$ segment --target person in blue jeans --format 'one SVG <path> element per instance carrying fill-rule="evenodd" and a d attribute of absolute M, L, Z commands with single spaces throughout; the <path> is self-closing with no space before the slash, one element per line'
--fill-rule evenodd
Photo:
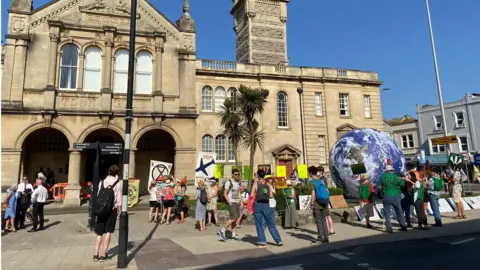
<path fill-rule="evenodd" d="M 272 237 L 278 246 L 283 246 L 281 238 L 275 224 L 275 218 L 270 211 L 272 211 L 269 205 L 269 199 L 274 197 L 273 196 L 272 188 L 271 184 L 267 184 L 264 178 L 266 173 L 262 170 L 258 170 L 257 173 L 258 181 L 253 184 L 251 195 L 255 194 L 254 213 L 254 217 L 255 223 L 258 239 L 258 245 L 261 249 L 267 247 L 267 243 L 264 229 L 263 224 L 266 223 L 268 229 Z"/>
<path fill-rule="evenodd" d="M 386 232 L 392 233 L 391 215 L 391 211 L 392 207 L 396 213 L 402 231 L 407 231 L 407 227 L 405 221 L 405 217 L 401 207 L 401 198 L 400 196 L 401 190 L 406 184 L 405 180 L 400 178 L 392 172 L 394 172 L 393 166 L 387 164 L 386 169 L 386 173 L 381 176 L 381 184 L 384 195 L 383 202 L 385 214 Z"/>
<path fill-rule="evenodd" d="M 440 227 L 443 225 L 439 208 L 440 191 L 435 190 L 433 177 L 431 175 L 427 175 L 426 178 L 426 187 L 428 194 L 429 201 L 431 206 L 434 217 L 435 223 L 431 226 Z M 445 173 L 447 176 L 447 174 L 451 174 L 453 172 L 451 170 L 447 169 Z"/>

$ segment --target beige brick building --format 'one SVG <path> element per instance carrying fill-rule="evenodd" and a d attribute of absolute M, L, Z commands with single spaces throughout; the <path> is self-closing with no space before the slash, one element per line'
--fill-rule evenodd
<path fill-rule="evenodd" d="M 265 112 L 259 119 L 266 134 L 265 147 L 256 153 L 255 164 L 284 164 L 291 170 L 302 161 L 301 123 L 298 88 L 303 88 L 303 111 L 305 127 L 305 151 L 308 164 L 327 164 L 329 148 L 342 133 L 357 127 L 383 128 L 379 90 L 380 83 L 377 73 L 331 68 L 295 67 L 288 65 L 286 30 L 288 0 L 234 0 L 232 10 L 237 48 L 237 61 L 231 62 L 197 59 L 195 26 L 187 0 L 184 1 L 184 15 L 174 24 L 149 2 L 138 0 L 137 21 L 134 112 L 130 177 L 141 178 L 141 189 L 146 189 L 150 159 L 173 162 L 175 176 L 193 179 L 197 150 L 218 152 L 217 163 L 225 163 L 226 177 L 234 163 L 230 141 L 221 135 L 222 131 L 217 114 L 219 106 L 226 97 L 231 97 L 240 84 L 268 89 L 270 93 Z M 31 0 L 13 0 L 10 7 L 2 83 L 2 186 L 17 182 L 24 173 L 32 180 L 39 168 L 50 168 L 55 174 L 56 182 L 68 182 L 66 205 L 78 205 L 79 183 L 92 180 L 94 155 L 86 151 L 75 150 L 72 144 L 86 142 L 124 142 L 124 113 L 126 102 L 130 4 L 129 0 L 65 0 L 53 1 L 37 9 L 32 9 Z M 112 163 L 122 164 L 122 156 L 111 155 L 101 157 L 101 174 Z M 238 162 L 248 165 L 248 151 L 241 149 Z"/>

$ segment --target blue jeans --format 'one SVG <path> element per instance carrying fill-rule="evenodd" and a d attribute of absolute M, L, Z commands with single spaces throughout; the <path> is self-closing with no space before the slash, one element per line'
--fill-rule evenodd
<path fill-rule="evenodd" d="M 411 214 L 410 216 L 412 203 L 411 197 L 406 197 L 401 200 L 401 207 L 403 212 L 404 212 L 406 220 L 407 226 L 411 226 Z"/>
<path fill-rule="evenodd" d="M 435 221 L 435 224 L 440 225 L 442 224 L 441 215 L 440 216 L 439 205 L 439 200 L 440 196 L 435 194 L 429 193 L 429 200 L 433 213 Z"/>
<path fill-rule="evenodd" d="M 402 228 L 406 228 L 405 220 L 403 212 L 401 206 L 401 200 L 400 196 L 386 196 L 383 198 L 383 202 L 385 214 L 386 226 L 387 230 L 391 231 L 392 230 L 391 219 L 391 208 L 393 207 L 400 225 Z"/>
<path fill-rule="evenodd" d="M 258 244 L 265 244 L 267 243 L 264 229 L 262 224 L 266 224 L 272 237 L 276 243 L 280 243 L 281 239 L 278 231 L 275 224 L 275 219 L 273 214 L 272 216 L 272 210 L 269 206 L 269 203 L 263 203 L 255 202 L 254 207 L 254 213 L 255 225 L 258 237 Z"/>

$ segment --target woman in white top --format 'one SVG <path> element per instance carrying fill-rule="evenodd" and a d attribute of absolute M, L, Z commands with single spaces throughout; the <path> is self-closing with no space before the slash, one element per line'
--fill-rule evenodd
<path fill-rule="evenodd" d="M 150 184 L 149 188 L 150 200 L 150 205 L 149 218 L 148 220 L 150 224 L 153 220 L 152 216 L 153 212 L 154 211 L 155 211 L 155 215 L 154 217 L 155 223 L 158 223 L 158 216 L 160 204 L 159 202 L 159 198 L 160 196 L 158 195 L 159 191 L 158 187 L 156 186 L 156 182 L 154 179 Z"/>

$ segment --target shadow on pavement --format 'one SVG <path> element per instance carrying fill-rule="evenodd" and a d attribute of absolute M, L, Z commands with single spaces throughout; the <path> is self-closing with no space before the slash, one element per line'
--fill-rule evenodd
<path fill-rule="evenodd" d="M 331 237 L 332 243 L 321 245 L 313 245 L 308 247 L 285 252 L 281 252 L 282 247 L 277 247 L 269 243 L 268 251 L 275 249 L 276 254 L 265 256 L 261 259 L 252 257 L 235 260 L 235 259 L 213 266 L 204 267 L 191 265 L 197 269 L 221 270 L 226 269 L 230 270 L 239 269 L 257 269 L 290 265 L 301 264 L 301 260 L 296 260 L 294 257 L 325 252 L 333 252 L 345 249 L 351 250 L 362 246 L 391 242 L 395 242 L 395 245 L 403 243 L 407 243 L 406 241 L 452 236 L 459 235 L 463 235 L 480 232 L 480 219 L 473 219 L 455 223 L 446 224 L 442 227 L 430 227 L 429 230 L 423 231 L 411 229 L 407 232 L 397 231 L 398 227 L 394 227 L 394 234 L 385 234 L 338 241 Z M 316 232 L 303 229 L 304 233 L 288 232 L 286 233 L 301 240 L 307 240 L 316 237 Z M 249 235 L 243 238 L 243 241 L 256 244 L 256 236 Z M 266 239 L 270 238 L 268 231 Z M 333 262 L 342 262 L 339 260 Z M 313 268 L 304 268 L 308 270 Z"/>
<path fill-rule="evenodd" d="M 142 243 L 135 248 L 127 257 L 127 259 L 128 263 L 129 263 L 133 260 L 136 255 L 152 238 L 152 237 L 157 229 L 160 225 L 160 223 L 155 223 L 155 225 Z M 133 248 L 134 246 L 133 242 L 131 242 L 130 244 L 129 242 L 127 249 L 129 250 Z"/>

